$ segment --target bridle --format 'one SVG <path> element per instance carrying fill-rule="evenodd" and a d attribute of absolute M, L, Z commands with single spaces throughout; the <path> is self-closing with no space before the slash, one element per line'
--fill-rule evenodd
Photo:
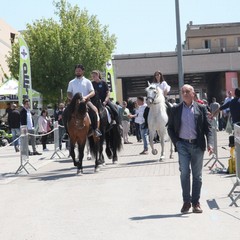
<path fill-rule="evenodd" d="M 151 104 L 157 104 L 161 103 L 158 101 L 157 103 L 155 100 L 158 96 L 157 89 L 156 88 L 152 88 L 151 85 L 147 90 L 146 89 L 147 93 L 149 93 L 149 90 L 154 92 L 154 93 L 153 97 L 151 93 L 151 96 L 148 96 L 149 94 L 147 94 L 147 98 L 145 99 Z"/>

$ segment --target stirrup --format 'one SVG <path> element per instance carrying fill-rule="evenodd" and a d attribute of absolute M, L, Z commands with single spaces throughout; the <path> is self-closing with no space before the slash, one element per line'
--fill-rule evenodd
<path fill-rule="evenodd" d="M 102 134 L 100 130 L 99 129 L 95 129 L 95 132 L 94 130 L 96 137 L 98 137 L 102 136 Z"/>
<path fill-rule="evenodd" d="M 65 142 L 69 140 L 69 137 L 67 133 L 64 133 L 63 137 L 62 138 L 62 142 Z"/>

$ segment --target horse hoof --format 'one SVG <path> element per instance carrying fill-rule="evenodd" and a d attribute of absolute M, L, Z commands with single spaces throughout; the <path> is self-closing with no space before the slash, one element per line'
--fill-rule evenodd
<path fill-rule="evenodd" d="M 77 166 L 78 165 L 77 162 L 74 161 L 74 166 Z"/>
<path fill-rule="evenodd" d="M 82 175 L 83 174 L 83 170 L 82 169 L 78 169 L 77 171 L 77 175 Z"/>
<path fill-rule="evenodd" d="M 157 155 L 158 151 L 155 149 L 153 149 L 152 152 L 153 155 Z"/>
<path fill-rule="evenodd" d="M 99 166 L 95 168 L 95 173 L 96 173 L 100 172 L 100 167 Z"/>
<path fill-rule="evenodd" d="M 116 160 L 112 162 L 114 163 L 112 164 L 117 164 L 118 162 L 118 160 Z"/>
<path fill-rule="evenodd" d="M 165 156 L 161 156 L 159 160 L 161 163 L 165 158 Z"/>
<path fill-rule="evenodd" d="M 174 159 L 173 155 L 170 155 L 170 159 Z"/>

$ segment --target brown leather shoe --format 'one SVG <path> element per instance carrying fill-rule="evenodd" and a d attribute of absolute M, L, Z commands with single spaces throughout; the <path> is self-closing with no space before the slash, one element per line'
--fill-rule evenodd
<path fill-rule="evenodd" d="M 194 204 L 192 208 L 193 213 L 202 213 L 203 211 L 201 208 L 199 203 L 195 204 Z"/>
<path fill-rule="evenodd" d="M 181 208 L 181 213 L 188 213 L 190 208 L 191 208 L 191 203 L 190 202 L 186 202 L 185 204 L 184 202 L 182 209 Z"/>

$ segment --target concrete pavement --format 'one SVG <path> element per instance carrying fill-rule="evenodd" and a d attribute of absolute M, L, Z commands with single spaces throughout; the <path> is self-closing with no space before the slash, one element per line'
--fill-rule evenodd
<path fill-rule="evenodd" d="M 23 172 L 16 176 L 14 173 L 19 165 L 19 155 L 14 152 L 13 147 L 0 148 L 0 187 L 1 191 L 0 204 L 0 240 L 56 240 L 94 239 L 115 240 L 122 239 L 126 240 L 185 239 L 239 239 L 240 209 L 236 207 L 230 207 L 231 200 L 227 196 L 236 179 L 234 175 L 230 175 L 214 171 L 210 171 L 208 167 L 204 167 L 203 174 L 203 185 L 201 199 L 203 214 L 195 214 L 191 213 L 184 215 L 180 214 L 182 203 L 177 154 L 174 154 L 174 159 L 167 159 L 163 162 L 157 162 L 158 156 L 148 155 L 139 155 L 143 148 L 141 143 L 127 144 L 119 155 L 119 165 L 112 165 L 110 161 L 106 159 L 107 165 L 98 173 L 94 173 L 94 162 L 84 160 L 84 173 L 81 177 L 76 175 L 76 170 L 73 166 L 71 159 L 67 158 L 68 152 L 64 150 L 65 157 L 50 160 L 53 150 L 53 145 L 48 145 L 51 151 L 44 152 L 42 156 L 30 156 L 30 162 L 38 171 L 28 168 L 30 175 Z M 226 167 L 230 152 L 223 150 L 222 146 L 228 147 L 228 135 L 224 132 L 218 132 L 219 159 Z M 136 142 L 135 137 L 130 137 L 131 142 Z M 169 152 L 169 144 L 167 144 L 166 157 Z M 204 163 L 210 158 L 205 154 Z M 221 165 L 217 164 L 213 169 L 217 169 Z M 41 146 L 37 146 L 40 152 Z"/>

